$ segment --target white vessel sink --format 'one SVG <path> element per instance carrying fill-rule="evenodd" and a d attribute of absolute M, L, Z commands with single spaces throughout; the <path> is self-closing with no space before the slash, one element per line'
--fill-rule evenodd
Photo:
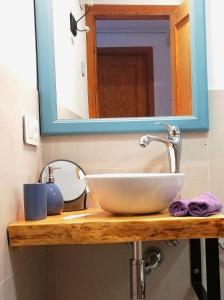
<path fill-rule="evenodd" d="M 85 176 L 90 193 L 94 200 L 98 202 L 102 209 L 111 213 L 118 214 L 139 214 L 156 213 L 168 207 L 170 203 L 174 200 L 180 191 L 183 185 L 185 174 L 181 173 L 122 173 L 116 174 L 101 174 L 87 175 Z"/>

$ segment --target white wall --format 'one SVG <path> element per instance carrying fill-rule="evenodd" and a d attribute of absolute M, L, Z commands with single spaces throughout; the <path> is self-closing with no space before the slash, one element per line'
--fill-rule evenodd
<path fill-rule="evenodd" d="M 192 197 L 206 191 L 211 191 L 224 201 L 223 173 L 224 169 L 224 124 L 223 120 L 224 112 L 224 90 L 223 77 L 222 56 L 219 56 L 219 62 L 214 53 L 224 53 L 223 37 L 220 32 L 224 25 L 223 16 L 217 20 L 215 12 L 217 10 L 219 16 L 223 10 L 223 0 L 214 1 L 206 0 L 207 9 L 206 14 L 208 48 L 209 94 L 209 106 L 210 130 L 207 134 L 202 132 L 188 133 L 183 133 L 183 148 L 181 169 L 187 176 L 183 192 L 183 197 Z M 52 267 L 55 271 L 56 285 L 56 300 L 69 299 L 96 300 L 112 300 L 129 299 L 129 260 L 131 253 L 126 245 L 107 246 L 75 246 L 54 248 L 55 265 L 52 261 Z M 156 143 L 146 150 L 142 149 L 137 145 L 140 134 L 105 135 L 50 137 L 44 137 L 44 161 L 60 158 L 65 158 L 73 160 L 80 164 L 87 172 L 128 171 L 167 170 L 167 158 L 164 147 Z M 186 240 L 178 249 L 168 249 L 163 242 L 153 243 L 147 245 L 156 245 L 162 248 L 165 256 L 164 262 L 160 269 L 147 278 L 147 299 L 154 300 L 164 299 L 181 300 L 196 300 L 190 285 L 188 244 Z M 221 283 L 224 279 L 224 258 L 221 254 Z M 224 299 L 224 288 L 222 284 L 222 299 Z M 98 1 L 96 3 L 108 3 L 109 1 Z M 220 26 L 217 32 L 217 22 Z"/>
<path fill-rule="evenodd" d="M 86 50 L 83 46 L 86 42 L 86 34 L 82 32 L 78 32 L 77 36 L 74 38 L 70 31 L 70 20 L 69 15 L 71 11 L 77 21 L 83 13 L 79 6 L 79 1 L 65 0 L 67 1 L 55 0 L 53 2 L 54 37 L 55 49 L 56 86 L 57 90 L 58 114 L 59 119 L 62 118 L 70 117 L 69 112 L 70 111 L 83 118 L 88 118 L 88 111 L 87 86 L 87 78 L 82 76 L 81 67 L 81 62 L 86 62 Z M 77 24 L 79 29 L 84 29 L 84 19 Z M 63 107 L 69 110 L 67 114 L 64 113 Z M 74 84 L 75 81 L 77 83 L 78 89 Z"/>
<path fill-rule="evenodd" d="M 119 29 L 115 32 L 108 31 L 104 32 L 101 29 L 97 34 L 97 47 L 153 47 L 153 56 L 154 78 L 154 86 L 155 108 L 155 116 L 168 116 L 172 115 L 171 100 L 171 79 L 170 56 L 170 48 L 168 44 L 168 38 L 169 26 L 163 26 L 159 24 L 159 21 L 150 21 L 150 22 L 145 21 L 141 21 L 141 25 L 137 25 L 139 21 L 131 21 L 130 26 L 129 34 L 127 28 L 126 32 L 119 32 Z M 128 22 L 123 20 L 121 21 L 115 21 L 116 23 L 120 22 L 120 27 L 125 26 L 128 28 Z M 137 27 L 139 30 L 143 31 L 139 33 L 136 29 L 136 32 L 130 30 Z M 155 33 L 145 32 L 147 27 L 147 30 L 154 29 Z M 100 29 L 104 28 L 101 20 L 96 23 L 98 24 L 100 21 Z M 156 22 L 157 25 L 153 26 L 152 22 Z M 111 23 L 113 21 L 109 21 L 110 25 L 109 26 L 113 27 Z M 107 28 L 107 24 L 104 19 L 104 23 Z M 164 29 L 159 32 L 159 28 Z"/>
<path fill-rule="evenodd" d="M 11 0 L 8 1 L 0 0 L 1 9 L 0 12 L 0 19 L 1 23 L 0 32 L 1 39 L 0 56 L 0 64 L 6 66 L 11 71 L 19 78 L 28 84 L 31 88 L 36 88 L 36 75 L 35 71 L 36 65 L 35 39 L 34 30 L 34 22 L 32 2 L 25 0 L 22 5 L 19 2 Z M 18 15 L 19 11 L 22 14 Z"/>
<path fill-rule="evenodd" d="M 37 300 L 44 299 L 45 295 L 45 281 L 46 279 L 44 270 L 45 256 L 45 252 L 43 248 L 23 249 L 16 251 L 9 249 L 7 238 L 7 225 L 12 222 L 23 217 L 23 184 L 36 181 L 42 162 L 42 149 L 40 145 L 38 148 L 24 145 L 23 140 L 22 119 L 23 113 L 28 113 L 38 118 L 38 102 L 36 84 L 36 65 L 35 38 L 33 6 L 33 1 L 27 0 L 20 1 L 10 0 L 0 0 L 0 35 L 1 39 L 0 48 L 0 188 L 1 196 L 0 219 L 0 300 Z"/>
<path fill-rule="evenodd" d="M 208 69 L 209 89 L 215 90 L 219 90 L 224 88 L 224 83 L 223 68 L 219 67 L 224 65 L 224 47 L 223 26 L 223 22 L 224 0 L 216 0 L 214 6 L 213 1 L 206 0 L 207 20 L 207 24 L 206 29 L 207 33 L 208 53 L 208 62 L 209 60 Z"/>

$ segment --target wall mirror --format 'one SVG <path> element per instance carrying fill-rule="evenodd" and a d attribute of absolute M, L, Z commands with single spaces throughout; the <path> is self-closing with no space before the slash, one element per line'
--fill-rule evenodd
<path fill-rule="evenodd" d="M 38 80 L 40 103 L 41 132 L 48 135 L 61 134 L 121 133 L 130 132 L 158 131 L 162 130 L 156 123 L 161 122 L 170 123 L 178 126 L 183 130 L 208 130 L 207 72 L 206 63 L 205 16 L 205 5 L 204 0 L 185 0 L 169 6 L 161 0 L 159 5 L 136 5 L 130 0 L 130 4 L 120 5 L 104 5 L 96 4 L 91 8 L 86 16 L 86 22 L 91 30 L 87 37 L 87 62 L 88 92 L 85 97 L 74 97 L 73 89 L 81 89 L 72 79 L 73 73 L 78 71 L 74 63 L 77 54 L 72 51 L 72 45 L 79 41 L 71 36 L 69 18 L 70 12 L 74 10 L 70 0 L 65 1 L 47 0 L 35 0 L 35 9 L 36 31 L 38 68 Z M 73 12 L 78 17 L 83 11 Z M 80 71 L 84 62 L 80 62 Z"/>

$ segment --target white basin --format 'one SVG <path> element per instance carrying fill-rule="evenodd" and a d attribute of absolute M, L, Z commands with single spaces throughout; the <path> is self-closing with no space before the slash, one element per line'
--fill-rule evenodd
<path fill-rule="evenodd" d="M 101 174 L 87 175 L 85 176 L 90 193 L 94 200 L 99 203 L 102 209 L 111 213 L 118 214 L 139 214 L 156 213 L 168 207 L 170 203 L 174 200 L 180 191 L 183 185 L 185 174 L 181 173 L 122 173 L 116 174 Z"/>

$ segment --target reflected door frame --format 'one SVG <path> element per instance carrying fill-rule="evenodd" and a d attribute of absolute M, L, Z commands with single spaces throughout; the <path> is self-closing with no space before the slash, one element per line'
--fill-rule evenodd
<path fill-rule="evenodd" d="M 88 91 L 89 117 L 94 119 L 97 115 L 97 61 L 97 56 L 96 33 L 96 21 L 99 20 L 170 20 L 171 15 L 178 6 L 179 5 L 152 5 L 148 6 L 144 5 L 102 5 L 98 4 L 100 5 L 95 5 L 91 8 L 86 16 L 86 23 L 91 29 L 87 36 L 87 57 L 88 79 Z"/>

